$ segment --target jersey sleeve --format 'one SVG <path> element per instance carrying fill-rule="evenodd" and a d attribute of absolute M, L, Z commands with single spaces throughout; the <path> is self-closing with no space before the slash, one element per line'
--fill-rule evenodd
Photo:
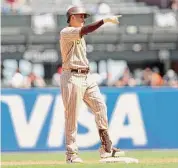
<path fill-rule="evenodd" d="M 78 28 L 72 27 L 68 27 L 64 29 L 63 29 L 60 34 L 61 38 L 63 38 L 70 41 L 77 40 L 81 38 L 81 36 L 80 31 L 81 33 L 81 27 L 76 27 Z"/>

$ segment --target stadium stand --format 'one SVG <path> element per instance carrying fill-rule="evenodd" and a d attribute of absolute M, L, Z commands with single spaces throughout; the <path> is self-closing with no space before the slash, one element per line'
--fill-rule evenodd
<path fill-rule="evenodd" d="M 36 1 L 30 0 L 22 1 L 22 4 L 8 6 L 7 0 L 3 0 L 2 3 L 1 29 L 2 45 L 2 60 L 6 60 L 8 58 L 14 59 L 13 53 L 18 56 L 17 59 L 24 59 L 25 53 L 23 49 L 18 55 L 16 51 L 19 51 L 19 46 L 27 51 L 34 49 L 41 53 L 45 52 L 49 49 L 55 50 L 58 54 L 58 64 L 61 64 L 60 53 L 58 41 L 59 32 L 63 27 L 67 26 L 65 13 L 67 8 L 73 4 L 77 4 L 85 6 L 92 16 L 85 21 L 88 23 L 113 14 L 120 14 L 124 16 L 120 20 L 120 25 L 110 25 L 104 26 L 89 36 L 86 35 L 87 49 L 89 57 L 92 61 L 107 60 L 109 55 L 111 59 L 118 60 L 125 60 L 132 64 L 134 62 L 142 62 L 142 64 L 146 61 L 157 62 L 165 64 L 166 67 L 170 68 L 171 61 L 178 61 L 178 10 L 162 9 L 155 5 L 150 6 L 145 2 L 137 2 L 134 0 L 105 0 L 101 1 L 95 0 L 46 0 L 44 1 L 40 0 Z M 45 62 L 45 67 L 48 63 L 52 74 L 56 69 L 56 63 L 52 62 Z M 12 45 L 14 49 L 9 53 L 8 48 L 12 48 Z M 164 59 L 169 61 L 169 65 L 165 63 Z M 104 3 L 107 7 L 99 6 Z M 107 10 L 103 12 L 105 8 Z"/>

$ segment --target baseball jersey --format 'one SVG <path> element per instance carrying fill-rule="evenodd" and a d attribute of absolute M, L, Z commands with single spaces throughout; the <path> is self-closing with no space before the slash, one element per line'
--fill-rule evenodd
<path fill-rule="evenodd" d="M 84 39 L 84 37 L 80 37 L 80 35 L 81 27 L 65 27 L 60 33 L 60 46 L 62 57 L 62 68 L 65 69 L 84 69 L 89 68 L 89 62 L 86 56 L 86 43 Z"/>

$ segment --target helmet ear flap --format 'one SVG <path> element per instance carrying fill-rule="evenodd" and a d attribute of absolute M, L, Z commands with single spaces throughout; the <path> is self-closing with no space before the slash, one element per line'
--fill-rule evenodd
<path fill-rule="evenodd" d="M 70 21 L 70 16 L 68 16 L 67 19 L 67 23 L 71 22 Z"/>
<path fill-rule="evenodd" d="M 70 21 L 70 13 L 68 11 L 66 15 L 67 17 L 67 23 L 71 22 Z"/>
<path fill-rule="evenodd" d="M 69 23 L 71 19 L 71 17 L 74 15 L 69 15 L 67 18 L 67 23 Z"/>

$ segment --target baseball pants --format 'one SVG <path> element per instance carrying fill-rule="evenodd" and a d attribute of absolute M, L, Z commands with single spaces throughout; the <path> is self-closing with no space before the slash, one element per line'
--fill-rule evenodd
<path fill-rule="evenodd" d="M 82 102 L 84 101 L 91 110 L 95 116 L 96 126 L 97 124 L 98 129 L 108 129 L 107 112 L 106 104 L 105 103 L 98 86 L 93 80 L 90 74 L 79 74 L 68 71 L 63 71 L 60 81 L 61 85 L 61 90 L 63 102 L 65 110 L 65 131 L 67 156 L 70 157 L 70 155 L 75 154 L 73 153 L 78 153 L 78 148 L 76 143 L 77 127 L 78 112 Z"/>

